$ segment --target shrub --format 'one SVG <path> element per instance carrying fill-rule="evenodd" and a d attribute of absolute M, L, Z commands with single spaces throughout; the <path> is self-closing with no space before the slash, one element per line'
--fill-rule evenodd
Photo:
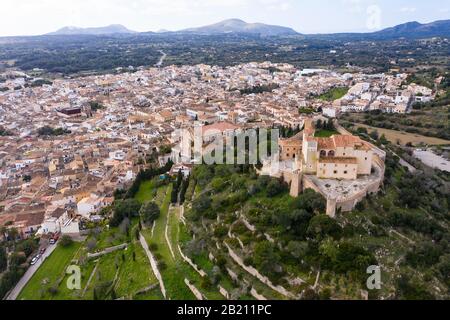
<path fill-rule="evenodd" d="M 159 206 L 154 202 L 149 202 L 145 204 L 141 207 L 140 214 L 143 221 L 145 225 L 150 225 L 156 220 L 160 217 L 161 212 Z"/>
<path fill-rule="evenodd" d="M 70 236 L 66 235 L 65 235 L 63 236 L 62 236 L 59 242 L 59 245 L 63 247 L 68 247 L 72 245 L 73 244 L 73 240 Z"/>

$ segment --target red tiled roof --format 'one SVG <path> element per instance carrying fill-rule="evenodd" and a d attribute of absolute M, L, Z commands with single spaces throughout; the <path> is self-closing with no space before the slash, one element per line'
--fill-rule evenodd
<path fill-rule="evenodd" d="M 240 128 L 239 127 L 233 124 L 226 122 L 219 122 L 221 123 L 217 123 L 210 125 L 204 126 L 202 129 L 202 134 L 220 132 L 222 133 L 226 131 L 236 130 Z"/>

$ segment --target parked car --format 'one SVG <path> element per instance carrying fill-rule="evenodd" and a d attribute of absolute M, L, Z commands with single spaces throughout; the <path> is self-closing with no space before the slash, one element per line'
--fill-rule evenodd
<path fill-rule="evenodd" d="M 35 265 L 38 261 L 40 257 L 40 255 L 38 255 L 34 257 L 31 262 L 31 265 Z"/>
<path fill-rule="evenodd" d="M 56 243 L 59 239 L 61 235 L 59 232 L 58 233 L 52 234 L 51 239 L 50 237 L 49 243 L 52 245 Z"/>
<path fill-rule="evenodd" d="M 47 248 L 42 248 L 39 253 L 41 254 L 39 255 L 43 255 L 45 253 L 46 249 Z"/>

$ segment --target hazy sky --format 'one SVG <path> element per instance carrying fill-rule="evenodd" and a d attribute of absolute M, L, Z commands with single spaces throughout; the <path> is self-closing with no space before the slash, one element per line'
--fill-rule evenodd
<path fill-rule="evenodd" d="M 361 32 L 390 26 L 409 21 L 429 22 L 437 20 L 450 18 L 450 0 L 0 0 L 0 36 L 45 34 L 65 26 L 78 26 L 83 27 L 102 26 L 112 24 L 122 24 L 133 30 L 140 31 L 155 31 L 161 29 L 175 30 L 208 24 L 231 18 L 239 18 L 249 22 L 259 22 L 289 26 L 302 33 L 322 33 L 352 31 Z"/>

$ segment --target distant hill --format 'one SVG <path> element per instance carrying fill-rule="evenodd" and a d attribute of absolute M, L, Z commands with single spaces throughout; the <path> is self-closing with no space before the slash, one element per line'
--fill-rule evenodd
<path fill-rule="evenodd" d="M 306 36 L 312 38 L 342 40 L 393 40 L 401 38 L 412 39 L 419 39 L 437 37 L 445 37 L 450 38 L 450 20 L 442 20 L 424 24 L 415 21 L 402 24 L 375 32 L 367 33 L 346 33 L 324 34 L 311 34 Z"/>
<path fill-rule="evenodd" d="M 450 20 L 443 20 L 437 21 L 431 23 L 423 24 L 415 21 L 402 24 L 373 33 L 373 35 L 379 36 L 390 37 L 388 38 L 397 37 L 415 38 L 422 37 L 435 37 L 439 36 L 450 37 Z"/>
<path fill-rule="evenodd" d="M 206 26 L 195 28 L 191 28 L 178 31 L 178 33 L 189 33 L 209 35 L 229 33 L 260 34 L 258 35 L 269 36 L 294 35 L 298 34 L 296 31 L 290 28 L 280 26 L 270 25 L 259 23 L 248 23 L 242 20 L 236 19 L 229 19 L 218 23 Z"/>
<path fill-rule="evenodd" d="M 122 25 L 115 24 L 103 27 L 84 28 L 72 27 L 65 27 L 54 32 L 47 34 L 48 35 L 96 35 L 119 34 L 132 34 L 137 32 L 128 29 Z"/>
<path fill-rule="evenodd" d="M 446 37 L 450 38 L 450 20 L 442 20 L 424 24 L 415 21 L 402 24 L 376 32 L 364 33 L 346 33 L 324 34 L 311 34 L 306 36 L 310 38 L 335 39 L 364 40 L 386 40 L 402 38 L 415 39 L 437 37 Z M 268 36 L 282 36 L 301 35 L 291 28 L 260 23 L 248 23 L 239 19 L 229 19 L 210 25 L 194 28 L 190 28 L 174 32 L 163 29 L 157 31 L 156 33 L 168 35 L 177 34 L 209 35 L 232 34 L 242 34 Z M 50 33 L 46 35 L 97 35 L 120 34 L 136 34 L 137 32 L 128 29 L 122 25 L 115 24 L 110 26 L 89 28 L 65 27 L 55 32 Z M 153 32 L 144 32 L 143 35 L 156 34 Z"/>

